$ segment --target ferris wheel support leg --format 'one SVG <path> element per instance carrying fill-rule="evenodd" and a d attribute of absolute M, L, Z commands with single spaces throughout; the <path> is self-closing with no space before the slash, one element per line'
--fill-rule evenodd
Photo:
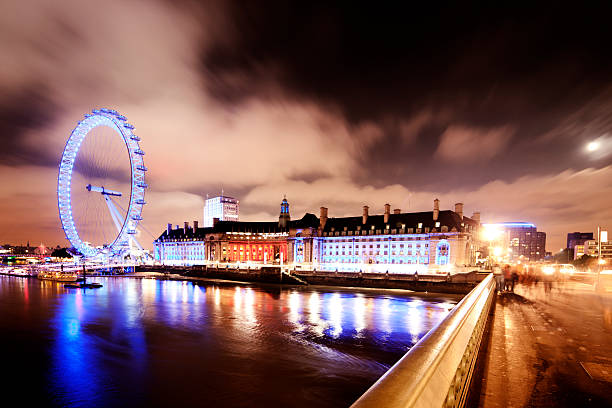
<path fill-rule="evenodd" d="M 131 242 L 138 247 L 138 249 L 142 251 L 144 250 L 140 243 L 134 238 L 132 236 L 130 239 L 130 243 Z"/>
<path fill-rule="evenodd" d="M 120 221 L 121 218 L 116 208 L 109 197 L 105 195 L 104 198 L 112 218 L 115 225 L 117 229 L 118 233 L 120 233 L 122 224 Z"/>

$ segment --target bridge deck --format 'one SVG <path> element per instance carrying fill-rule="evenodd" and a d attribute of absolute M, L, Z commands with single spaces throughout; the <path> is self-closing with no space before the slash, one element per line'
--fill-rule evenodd
<path fill-rule="evenodd" d="M 543 284 L 517 287 L 514 294 L 503 294 L 498 296 L 484 367 L 484 375 L 481 385 L 479 407 L 498 407 L 599 406 L 612 406 L 612 294 L 596 294 L 590 285 L 570 281 L 563 284 L 558 284 L 549 292 L 544 290 Z"/>

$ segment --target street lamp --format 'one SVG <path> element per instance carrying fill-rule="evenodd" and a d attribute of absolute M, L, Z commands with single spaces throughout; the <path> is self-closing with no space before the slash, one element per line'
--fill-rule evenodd
<path fill-rule="evenodd" d="M 602 267 L 606 262 L 606 260 L 602 258 L 602 249 L 601 251 L 602 245 L 602 233 L 601 228 L 602 227 L 598 226 L 597 231 L 598 256 L 598 260 L 597 277 L 595 289 L 597 291 L 601 289 L 600 284 L 600 274 Z M 605 234 L 606 236 L 606 241 L 607 239 L 607 230 Z"/>
<path fill-rule="evenodd" d="M 492 269 L 493 262 L 502 255 L 502 249 L 497 242 L 502 234 L 502 230 L 497 225 L 491 224 L 483 224 L 481 231 L 481 239 L 488 242 L 488 259 L 489 265 Z"/>

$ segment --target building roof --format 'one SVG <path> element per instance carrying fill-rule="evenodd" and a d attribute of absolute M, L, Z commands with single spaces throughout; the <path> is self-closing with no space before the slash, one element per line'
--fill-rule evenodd
<path fill-rule="evenodd" d="M 492 226 L 501 227 L 509 229 L 518 228 L 536 228 L 536 227 L 533 223 L 523 222 L 497 222 L 499 223 L 494 223 L 482 224 L 485 226 Z"/>
<path fill-rule="evenodd" d="M 241 232 L 260 233 L 273 233 L 286 232 L 292 228 L 318 228 L 319 224 L 319 220 L 314 214 L 306 213 L 301 219 L 289 221 L 288 227 L 284 228 L 280 227 L 278 221 L 266 222 L 223 221 L 218 221 L 213 227 L 199 228 L 194 233 L 193 228 L 189 225 L 186 235 L 184 228 L 172 229 L 169 235 L 167 230 L 162 233 L 157 240 L 195 239 L 204 240 L 207 234 L 216 233 Z"/>
<path fill-rule="evenodd" d="M 444 226 L 448 227 L 448 231 L 464 231 L 467 224 L 473 228 L 478 226 L 478 222 L 468 217 L 461 218 L 456 212 L 449 210 L 440 210 L 437 221 L 433 219 L 433 211 L 395 214 L 389 214 L 389 223 L 384 223 L 384 214 L 378 215 L 369 215 L 365 224 L 362 223 L 362 216 L 354 217 L 345 217 L 327 218 L 323 232 L 340 231 L 355 231 L 359 228 L 366 229 L 384 230 L 388 224 L 390 229 L 411 228 L 417 229 L 420 222 L 423 229 L 428 228 L 432 231 L 435 227 L 438 231 Z M 301 219 L 289 221 L 288 226 L 283 229 L 277 221 L 265 222 L 219 221 L 212 227 L 199 228 L 194 232 L 192 226 L 188 227 L 186 235 L 184 228 L 172 229 L 169 235 L 167 230 L 159 236 L 158 240 L 166 240 L 189 239 L 204 240 L 207 234 L 216 233 L 241 232 L 258 233 L 274 233 L 287 232 L 291 229 L 319 228 L 319 218 L 310 213 L 306 213 Z M 436 228 L 435 223 L 440 221 L 440 226 Z"/>
<path fill-rule="evenodd" d="M 373 225 L 375 230 L 384 230 L 388 224 L 390 229 L 403 228 L 418 228 L 418 224 L 422 222 L 422 228 L 435 228 L 436 222 L 440 222 L 440 227 L 447 226 L 449 231 L 454 228 L 458 231 L 462 231 L 462 224 L 475 227 L 479 224 L 472 219 L 464 216 L 463 219 L 456 213 L 450 210 L 441 210 L 437 220 L 433 220 L 433 211 L 395 214 L 389 214 L 389 223 L 384 223 L 384 215 L 369 215 L 365 224 L 363 224 L 362 216 L 354 217 L 328 218 L 325 224 L 324 232 L 337 231 L 341 231 L 345 229 L 349 231 L 356 231 L 358 226 L 361 229 L 371 229 Z"/>

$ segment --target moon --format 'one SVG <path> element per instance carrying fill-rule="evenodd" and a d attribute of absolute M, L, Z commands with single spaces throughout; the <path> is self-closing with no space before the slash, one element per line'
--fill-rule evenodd
<path fill-rule="evenodd" d="M 600 143 L 597 141 L 591 141 L 593 142 L 589 142 L 586 146 L 587 151 L 592 152 L 597 151 L 600 147 Z"/>

